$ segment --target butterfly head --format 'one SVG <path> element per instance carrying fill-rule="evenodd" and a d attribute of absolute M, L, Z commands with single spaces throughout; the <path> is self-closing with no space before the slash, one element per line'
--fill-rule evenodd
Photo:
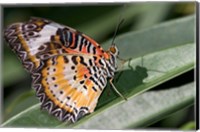
<path fill-rule="evenodd" d="M 110 67 L 110 72 L 109 77 L 113 77 L 114 75 L 114 73 L 117 68 L 117 57 L 119 54 L 119 52 L 116 46 L 114 45 L 116 44 L 112 44 L 108 51 L 107 52 L 109 55 L 109 59 L 108 57 L 107 63 Z"/>
<path fill-rule="evenodd" d="M 110 50 L 110 54 L 114 55 L 116 58 L 119 54 L 119 51 L 115 44 L 114 44 L 110 47 L 109 52 Z"/>
<path fill-rule="evenodd" d="M 119 55 L 119 51 L 116 46 L 114 42 L 115 38 L 117 34 L 117 30 L 118 31 L 120 26 L 124 21 L 124 20 L 123 18 L 117 26 L 112 40 L 112 44 L 109 50 L 111 54 L 115 56 L 115 58 Z"/>

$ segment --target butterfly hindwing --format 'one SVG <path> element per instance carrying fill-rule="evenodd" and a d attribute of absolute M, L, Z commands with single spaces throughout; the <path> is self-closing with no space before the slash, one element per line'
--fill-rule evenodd
<path fill-rule="evenodd" d="M 49 112 L 57 117 L 61 120 L 70 120 L 74 122 L 86 114 L 93 112 L 96 105 L 99 97 L 107 83 L 106 78 L 106 72 L 101 65 L 97 65 L 96 62 L 101 58 L 91 55 L 79 55 L 66 54 L 62 55 L 55 56 L 43 62 L 43 68 L 32 75 L 33 79 L 33 87 L 37 90 L 37 95 L 42 103 L 42 107 L 47 109 Z"/>

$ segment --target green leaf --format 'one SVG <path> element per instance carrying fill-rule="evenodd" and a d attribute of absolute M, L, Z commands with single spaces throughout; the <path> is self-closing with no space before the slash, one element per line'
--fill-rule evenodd
<path fill-rule="evenodd" d="M 117 88 L 123 95 L 127 97 L 131 100 L 137 95 L 173 78 L 194 68 L 194 53 L 195 49 L 194 42 L 194 34 L 193 30 L 194 18 L 195 17 L 192 16 L 173 21 L 147 29 L 142 31 L 136 32 L 132 32 L 119 36 L 116 42 L 122 42 L 118 46 L 120 50 L 122 56 L 129 57 L 133 58 L 126 63 L 116 75 L 115 78 L 114 83 Z M 74 127 L 78 125 L 82 125 L 87 124 L 91 120 L 99 117 L 97 116 L 101 114 L 112 108 L 128 103 L 122 100 L 115 92 L 111 91 L 109 96 L 107 95 L 110 88 L 109 83 L 100 97 L 100 98 L 95 112 L 85 117 L 76 123 L 74 124 L 68 124 L 59 122 L 56 118 L 54 118 L 47 113 L 39 110 L 39 104 L 31 107 L 23 111 L 17 115 L 13 117 L 4 123 L 3 126 L 19 126 L 52 127 Z M 186 107 L 190 101 L 188 103 L 182 102 L 183 106 L 178 108 Z M 109 46 L 109 42 L 103 46 Z M 186 31 L 183 33 L 183 26 Z M 153 120 L 150 117 L 149 120 Z M 183 37 L 182 39 L 179 37 Z M 136 44 L 133 42 L 137 42 Z"/>
<path fill-rule="evenodd" d="M 28 127 L 34 127 L 32 126 L 39 127 L 54 127 L 60 124 L 60 122 L 51 116 L 49 116 L 47 112 L 41 111 L 39 106 L 41 105 L 39 104 L 37 104 L 25 110 L 14 116 L 3 124 L 0 126 L 4 126 L 21 127 L 19 126 Z"/>
<path fill-rule="evenodd" d="M 9 104 L 5 104 L 4 108 L 5 108 L 4 116 L 4 120 L 5 120 L 19 113 L 28 107 L 29 107 L 37 103 L 38 103 L 38 99 L 36 99 L 35 95 L 35 91 L 32 90 L 28 91 L 20 91 L 20 93 L 16 94 L 19 96 L 13 95 L 11 95 L 15 97 L 13 101 L 13 98 L 11 97 L 8 99 L 4 101 Z"/>
<path fill-rule="evenodd" d="M 165 2 L 155 2 L 157 3 L 152 3 L 146 4 L 147 8 L 146 6 L 147 9 L 143 12 L 140 15 L 137 19 L 136 24 L 133 25 L 133 29 L 136 30 L 149 27 L 158 23 L 164 20 L 169 13 L 171 9 L 171 8 L 174 4 L 175 3 Z"/>
<path fill-rule="evenodd" d="M 7 54 L 3 57 L 5 57 L 3 65 L 3 70 L 2 68 L 3 73 L 3 77 L 2 75 L 4 87 L 8 86 L 14 83 L 15 83 L 20 80 L 23 80 L 26 76 L 27 75 L 25 69 L 24 71 L 23 67 L 19 61 L 20 60 L 16 58 L 18 57 L 14 57 L 11 55 L 7 55 Z M 13 78 L 13 75 L 15 75 L 15 78 Z"/>
<path fill-rule="evenodd" d="M 96 40 L 99 40 L 106 36 L 110 33 L 114 33 L 113 32 L 116 27 L 116 26 L 119 22 L 119 17 L 123 17 L 123 19 L 125 19 L 123 26 L 129 25 L 131 21 L 132 23 L 132 18 L 141 13 L 147 10 L 148 10 L 148 5 L 139 3 L 140 4 L 134 3 L 136 4 L 131 4 L 127 5 L 125 4 L 118 9 L 103 15 L 104 16 L 101 16 L 96 19 L 92 20 L 85 24 L 76 28 L 80 30 L 81 31 L 85 31 L 83 32 Z M 121 15 L 123 16 L 120 16 Z"/>
<path fill-rule="evenodd" d="M 182 86 L 180 87 L 163 90 L 147 92 L 135 97 L 136 98 L 131 98 L 127 101 L 121 104 L 115 105 L 115 106 L 108 109 L 104 112 L 100 113 L 86 122 L 74 128 L 89 129 L 87 128 L 94 129 L 122 129 L 139 128 L 144 128 L 144 127 L 157 121 L 158 120 L 162 119 L 167 115 L 173 112 L 181 109 L 185 107 L 194 103 L 194 98 L 195 94 L 194 89 L 194 82 Z"/>
<path fill-rule="evenodd" d="M 195 18 L 192 14 L 192 16 L 190 16 L 163 23 L 158 25 L 153 26 L 153 27 L 141 30 L 134 32 L 130 32 L 117 36 L 115 42 L 120 52 L 120 54 L 119 54 L 121 58 L 128 58 L 133 57 L 135 58 L 150 53 L 164 49 L 176 46 L 194 42 L 194 32 L 195 34 L 194 28 Z M 105 43 L 105 45 L 103 45 L 104 49 L 108 49 L 110 47 L 112 39 Z"/>
<path fill-rule="evenodd" d="M 178 129 L 181 123 L 182 125 L 184 121 L 185 122 L 188 116 L 187 117 L 188 113 L 194 114 L 190 111 L 193 107 L 194 109 L 194 105 L 195 104 L 191 105 L 190 106 L 183 109 L 179 110 L 178 111 L 171 114 L 164 119 L 160 120 L 162 121 L 156 122 L 156 124 L 158 123 L 161 125 L 159 126 L 164 126 L 166 128 L 176 128 Z M 192 117 L 192 116 L 193 115 L 189 116 Z M 153 123 L 152 125 L 154 125 Z M 151 125 L 150 126 L 151 128 Z"/>

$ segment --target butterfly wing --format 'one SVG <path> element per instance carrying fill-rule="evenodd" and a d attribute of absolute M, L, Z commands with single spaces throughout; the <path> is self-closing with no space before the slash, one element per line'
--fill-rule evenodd
<path fill-rule="evenodd" d="M 104 59 L 108 60 L 110 56 L 101 48 L 99 44 L 89 37 L 82 33 L 74 29 L 43 18 L 31 18 L 28 22 L 11 24 L 4 32 L 5 38 L 14 52 L 16 53 L 23 64 L 26 70 L 32 74 L 33 82 L 33 86 L 36 91 L 37 95 L 42 103 L 42 108 L 46 109 L 61 120 L 70 120 L 74 122 L 84 115 L 92 112 L 96 106 L 99 97 L 107 82 L 106 77 L 107 79 L 108 70 L 105 66 L 105 61 L 103 64 Z"/>
<path fill-rule="evenodd" d="M 67 26 L 61 25 L 52 21 L 45 19 L 32 17 L 28 22 L 20 23 L 16 23 L 11 25 L 6 29 L 4 33 L 6 41 L 7 41 L 14 52 L 16 52 L 19 58 L 27 71 L 31 72 L 40 66 L 41 60 L 43 60 L 52 56 L 61 54 L 66 53 L 81 53 L 98 55 L 107 57 L 107 55 L 99 45 L 99 44 L 89 37 L 84 34 L 83 34 L 76 30 Z"/>
<path fill-rule="evenodd" d="M 32 74 L 33 82 L 33 86 L 36 91 L 36 93 L 42 103 L 42 108 L 47 109 L 49 113 L 55 116 L 60 120 L 64 121 L 65 120 L 71 120 L 73 123 L 86 114 L 93 112 L 96 105 L 99 97 L 105 87 L 107 83 L 106 77 L 106 72 L 102 66 L 98 62 L 101 58 L 97 56 L 91 55 L 87 55 L 83 54 L 79 55 L 66 54 L 55 56 L 50 58 L 42 63 L 40 70 Z"/>
<path fill-rule="evenodd" d="M 56 28 L 48 28 L 48 31 L 44 30 L 49 23 L 49 21 L 41 20 L 37 20 L 31 19 L 30 21 L 23 23 L 16 23 L 11 25 L 6 29 L 4 33 L 6 41 L 10 44 L 9 45 L 12 49 L 18 56 L 22 62 L 25 68 L 26 69 L 31 72 L 32 71 L 40 65 L 40 62 L 41 58 L 46 57 L 50 54 L 47 53 L 55 52 L 54 48 L 51 48 L 51 45 L 56 46 L 54 45 L 49 43 L 49 38 L 56 30 Z"/>

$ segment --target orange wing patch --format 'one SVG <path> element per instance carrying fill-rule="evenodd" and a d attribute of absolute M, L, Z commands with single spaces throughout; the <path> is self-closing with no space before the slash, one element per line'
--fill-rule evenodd
<path fill-rule="evenodd" d="M 57 116 L 61 120 L 71 120 L 73 123 L 86 114 L 93 112 L 96 105 L 99 97 L 101 93 L 107 82 L 103 85 L 99 84 L 98 80 L 100 76 L 105 76 L 102 67 L 96 67 L 97 72 L 102 73 L 98 75 L 90 69 L 96 66 L 94 62 L 92 66 L 89 61 L 95 61 L 93 56 L 76 55 L 72 55 L 68 54 L 69 55 L 61 55 L 53 57 L 44 62 L 43 69 L 39 70 L 38 72 L 33 74 L 34 82 L 33 86 L 34 86 L 39 96 L 42 94 L 45 96 L 41 98 L 42 102 L 42 106 L 47 109 L 51 113 L 55 113 L 54 111 L 58 109 L 61 111 Z M 41 88 L 37 88 L 39 84 Z M 48 106 L 51 104 L 53 106 Z"/>

